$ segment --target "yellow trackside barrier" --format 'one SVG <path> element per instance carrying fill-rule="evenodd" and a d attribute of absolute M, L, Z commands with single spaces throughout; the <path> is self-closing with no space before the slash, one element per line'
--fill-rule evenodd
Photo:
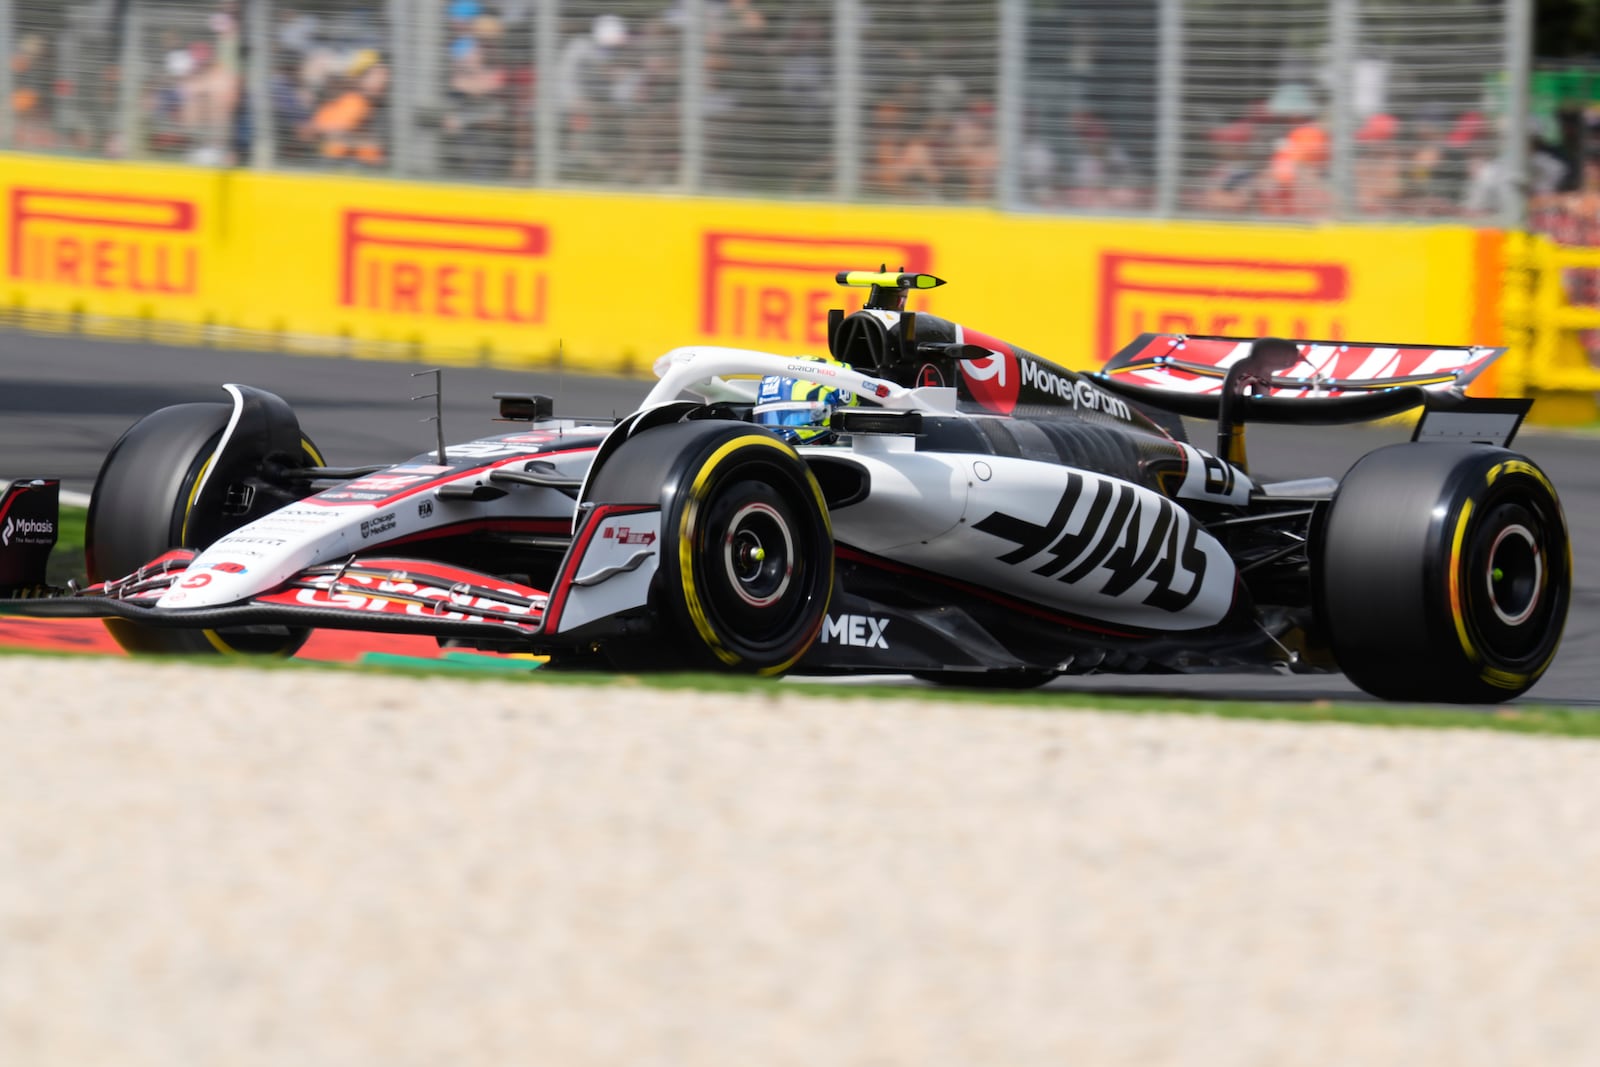
<path fill-rule="evenodd" d="M 658 354 L 681 344 L 733 345 L 795 355 L 825 352 L 829 308 L 859 308 L 867 292 L 835 284 L 838 271 L 887 269 L 923 279 L 908 291 L 909 307 L 963 322 L 1076 368 L 1096 367 L 1142 331 L 1448 345 L 1499 344 L 1503 233 L 1460 226 L 1288 225 L 1008 214 L 982 207 L 773 202 L 612 192 L 445 185 L 350 177 L 82 161 L 0 152 L 0 325 L 130 334 L 153 339 L 422 360 L 644 374 Z M 930 294 L 934 276 L 954 283 Z"/>
<path fill-rule="evenodd" d="M 1511 349 L 1502 360 L 1499 374 L 1500 390 L 1506 395 L 1538 398 L 1531 417 L 1546 424 L 1570 424 L 1590 422 L 1600 416 L 1595 394 L 1600 393 L 1600 371 L 1591 364 L 1581 333 L 1587 330 L 1600 330 L 1600 308 L 1575 305 L 1569 300 L 1564 273 L 1569 270 L 1600 270 L 1600 248 L 1562 246 L 1540 234 L 1508 233 L 1505 248 L 1505 279 L 1501 309 L 1505 340 Z"/>

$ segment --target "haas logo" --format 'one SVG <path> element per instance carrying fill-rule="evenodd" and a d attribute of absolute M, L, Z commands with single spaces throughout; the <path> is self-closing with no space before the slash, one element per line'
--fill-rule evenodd
<path fill-rule="evenodd" d="M 1012 414 L 1016 406 L 1020 384 L 1015 357 L 1010 346 L 999 340 L 971 330 L 964 330 L 961 338 L 964 343 L 977 345 L 989 349 L 991 354 L 986 358 L 960 361 L 961 376 L 973 399 L 986 410 L 1006 415 Z"/>

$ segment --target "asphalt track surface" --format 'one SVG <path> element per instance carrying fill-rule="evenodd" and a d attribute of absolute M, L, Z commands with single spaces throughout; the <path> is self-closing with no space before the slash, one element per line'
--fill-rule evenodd
<path fill-rule="evenodd" d="M 294 405 L 304 429 L 335 466 L 400 461 L 433 447 L 432 402 L 410 399 L 432 390 L 432 378 L 411 377 L 429 364 L 298 356 L 227 349 L 196 349 L 0 331 L 0 475 L 60 477 L 65 489 L 88 493 L 101 460 L 125 428 L 150 411 L 172 403 L 225 400 L 222 383 L 249 384 L 276 392 Z M 1547 675 L 1520 703 L 1600 708 L 1600 443 L 1600 436 L 1547 432 L 1529 427 L 1514 445 L 1545 468 L 1561 495 L 1572 539 L 1576 588 L 1561 650 Z M 506 431 L 495 419 L 495 391 L 542 392 L 554 396 L 559 415 L 609 417 L 631 411 L 650 385 L 644 380 L 587 376 L 558 369 L 531 371 L 484 366 L 446 366 L 444 373 L 444 425 L 447 442 Z M 1371 700 L 1338 675 L 1227 674 L 1174 676 L 1092 676 L 1060 679 L 1052 687 L 1080 692 L 1161 694 L 1247 700 Z M 1249 438 L 1253 474 L 1262 479 L 1341 474 L 1364 452 L 1405 435 L 1382 427 L 1293 428 L 1254 427 Z M 1194 438 L 1203 442 L 1207 427 L 1195 425 Z"/>

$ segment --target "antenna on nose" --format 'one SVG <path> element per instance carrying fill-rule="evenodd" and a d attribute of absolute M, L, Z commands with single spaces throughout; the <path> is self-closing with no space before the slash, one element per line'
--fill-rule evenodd
<path fill-rule="evenodd" d="M 442 466 L 448 466 L 442 423 L 442 368 L 414 372 L 410 377 L 417 377 L 432 374 L 435 380 L 435 388 L 433 392 L 410 397 L 412 401 L 431 398 L 435 400 L 435 413 L 421 420 L 425 422 L 431 421 L 435 423 L 437 446 L 437 463 Z"/>

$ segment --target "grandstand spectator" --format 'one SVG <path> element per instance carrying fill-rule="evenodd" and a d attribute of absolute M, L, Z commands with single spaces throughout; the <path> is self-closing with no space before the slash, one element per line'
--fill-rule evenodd
<path fill-rule="evenodd" d="M 943 176 L 934 160 L 934 139 L 938 132 L 925 126 L 907 133 L 906 107 L 897 102 L 883 101 L 873 108 L 870 134 L 873 144 L 873 166 L 866 178 L 866 186 L 872 193 L 896 199 L 927 200 L 936 198 L 942 186 Z"/>
<path fill-rule="evenodd" d="M 1018 177 L 1019 194 L 1024 202 L 1037 207 L 1052 208 L 1059 206 L 1059 186 L 1057 157 L 1051 146 L 1039 137 L 1030 137 L 1022 143 Z"/>
<path fill-rule="evenodd" d="M 316 12 L 279 8 L 274 61 L 269 88 L 278 155 L 284 160 L 328 166 L 376 169 L 388 164 L 390 70 L 382 52 L 383 33 L 354 8 Z"/>
<path fill-rule="evenodd" d="M 783 158 L 781 130 L 789 120 L 777 98 L 778 61 L 766 16 L 749 0 L 718 0 L 703 4 L 705 69 L 701 111 L 705 119 L 706 180 L 718 188 L 773 191 L 786 187 L 791 170 Z"/>
<path fill-rule="evenodd" d="M 21 149 L 48 149 L 56 147 L 56 138 L 53 126 L 53 96 L 50 85 L 48 40 L 38 32 L 21 35 L 9 60 L 13 88 L 9 104 L 13 114 L 15 146 Z"/>
<path fill-rule="evenodd" d="M 587 32 L 573 35 L 563 47 L 557 65 L 555 90 L 562 123 L 562 159 L 566 176 L 596 181 L 607 177 L 620 154 L 620 115 L 628 102 L 633 74 L 626 65 L 623 47 L 630 37 L 625 20 L 616 14 L 596 16 Z"/>
<path fill-rule="evenodd" d="M 1420 109 L 1410 127 L 1413 144 L 1404 168 L 1406 187 L 1406 206 L 1408 213 L 1421 216 L 1448 214 L 1450 204 L 1448 175 L 1440 167 L 1445 160 L 1450 121 L 1448 109 L 1441 105 L 1431 104 Z"/>
<path fill-rule="evenodd" d="M 342 71 L 327 79 L 320 102 L 301 131 L 302 138 L 314 143 L 317 155 L 329 163 L 346 163 L 365 168 L 380 167 L 385 161 L 383 128 L 379 116 L 388 89 L 389 73 L 374 50 L 362 50 L 351 56 Z"/>
<path fill-rule="evenodd" d="M 1368 116 L 1356 133 L 1356 161 L 1354 169 L 1356 211 L 1363 216 L 1391 217 L 1403 213 L 1405 188 L 1404 154 L 1399 145 L 1400 122 L 1393 116 L 1382 111 Z"/>
<path fill-rule="evenodd" d="M 1208 214 L 1233 215 L 1248 213 L 1253 207 L 1258 187 L 1258 169 L 1254 159 L 1255 126 L 1249 122 L 1240 120 L 1211 129 L 1208 136 L 1213 154 L 1213 162 L 1192 198 L 1191 206 Z"/>
<path fill-rule="evenodd" d="M 1263 214 L 1309 218 L 1330 217 L 1334 202 L 1327 183 L 1327 166 L 1329 159 L 1329 140 L 1326 132 L 1317 121 L 1307 121 L 1294 126 L 1279 140 L 1265 173 L 1258 206 Z"/>
<path fill-rule="evenodd" d="M 503 177 L 512 130 L 511 111 L 514 103 L 509 69 L 504 57 L 501 23 L 494 16 L 479 13 L 465 28 L 465 32 L 451 42 L 448 81 L 449 108 L 442 122 L 444 165 L 450 173 L 476 178 Z"/>
<path fill-rule="evenodd" d="M 675 183 L 679 176 L 680 155 L 679 144 L 681 83 L 680 79 L 681 39 L 679 26 L 667 17 L 645 21 L 634 42 L 634 76 L 628 86 L 628 102 L 622 117 L 622 134 L 626 148 L 616 172 L 618 178 L 632 185 L 657 186 Z"/>
<path fill-rule="evenodd" d="M 947 180 L 947 187 L 955 200 L 986 202 L 993 200 L 997 172 L 1000 164 L 998 144 L 994 127 L 994 106 L 988 99 L 977 99 L 956 115 L 951 123 L 950 136 L 954 159 L 953 173 L 954 184 Z"/>
<path fill-rule="evenodd" d="M 1106 124 L 1090 112 L 1082 111 L 1071 116 L 1069 123 L 1071 152 L 1067 158 L 1065 204 L 1073 208 L 1123 210 L 1137 206 L 1140 200 L 1139 183 L 1131 157 L 1111 136 Z"/>
<path fill-rule="evenodd" d="M 143 110 L 146 116 L 144 144 L 127 146 L 136 150 L 181 156 L 189 162 L 211 167 L 234 164 L 234 133 L 242 95 L 242 79 L 239 66 L 239 30 L 234 3 L 224 3 L 201 21 L 180 11 L 168 11 L 159 33 L 160 68 L 143 87 Z"/>
<path fill-rule="evenodd" d="M 311 154 L 298 133 L 310 122 L 314 97 L 300 78 L 300 59 L 292 53 L 277 53 L 269 82 L 270 105 L 276 129 L 276 154 L 284 161 L 297 160 Z"/>
<path fill-rule="evenodd" d="M 1438 162 L 1432 174 L 1431 201 L 1435 214 L 1446 216 L 1460 215 L 1468 191 L 1477 147 L 1488 127 L 1481 112 L 1468 110 L 1456 118 L 1444 139 Z"/>
<path fill-rule="evenodd" d="M 831 190 L 834 169 L 832 128 L 834 95 L 832 54 L 826 34 L 826 22 L 815 13 L 793 5 L 785 8 L 786 19 L 778 40 L 775 98 L 787 126 L 787 134 L 773 146 L 791 176 L 790 192 L 821 195 Z"/>
<path fill-rule="evenodd" d="M 449 32 L 452 36 L 450 46 L 452 58 L 456 55 L 458 48 L 464 44 L 473 42 L 475 37 L 475 22 L 485 16 L 484 6 L 477 0 L 452 0 L 446 11 Z"/>
<path fill-rule="evenodd" d="M 1565 240 L 1551 228 L 1553 220 L 1565 210 L 1566 198 L 1559 192 L 1565 183 L 1569 168 L 1564 157 L 1535 133 L 1529 137 L 1527 189 L 1531 228 L 1552 234 L 1558 240 Z M 1469 215 L 1495 216 L 1504 208 L 1507 197 L 1524 195 L 1516 187 L 1504 161 L 1486 137 L 1480 147 L 1480 160 L 1473 168 L 1462 205 Z"/>

